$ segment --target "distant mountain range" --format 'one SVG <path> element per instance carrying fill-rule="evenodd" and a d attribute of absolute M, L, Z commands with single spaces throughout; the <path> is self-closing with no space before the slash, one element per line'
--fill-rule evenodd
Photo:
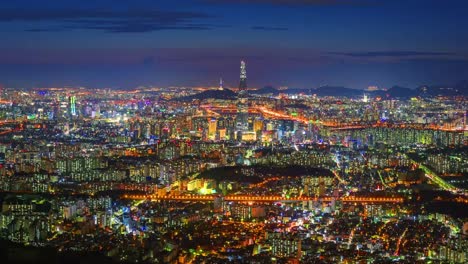
<path fill-rule="evenodd" d="M 443 86 L 439 85 L 428 86 L 426 85 L 420 86 L 415 89 L 397 86 L 394 86 L 386 90 L 379 90 L 371 91 L 335 86 L 325 86 L 313 89 L 293 88 L 283 90 L 279 90 L 271 86 L 266 86 L 256 90 L 249 90 L 249 93 L 255 95 L 264 95 L 268 94 L 277 95 L 281 93 L 288 94 L 305 94 L 310 95 L 315 94 L 318 96 L 340 96 L 353 98 L 354 97 L 362 97 L 365 93 L 372 97 L 373 96 L 380 96 L 383 98 L 392 98 L 407 99 L 413 97 L 458 96 L 468 96 L 468 81 L 461 81 L 454 85 Z M 231 100 L 236 98 L 237 94 L 233 91 L 228 89 L 222 90 L 208 90 L 197 94 L 176 99 L 176 100 L 191 101 L 196 99 L 200 100 L 212 98 L 213 99 L 220 99 Z"/>
<path fill-rule="evenodd" d="M 292 94 L 297 94 L 301 93 L 310 95 L 315 94 L 318 96 L 334 96 L 357 97 L 363 96 L 364 93 L 373 96 L 380 96 L 386 98 L 388 97 L 393 98 L 408 98 L 420 96 L 423 97 L 446 96 L 468 96 L 468 81 L 461 81 L 455 85 L 421 86 L 415 89 L 397 86 L 394 86 L 386 90 L 369 91 L 343 87 L 325 86 L 314 89 L 292 88 L 284 90 L 279 90 L 269 86 L 256 90 L 249 91 L 249 93 L 261 95 L 268 94 L 278 95 L 279 93 Z"/>
<path fill-rule="evenodd" d="M 427 96 L 436 96 L 440 95 L 451 96 L 455 96 L 462 95 L 467 96 L 468 94 L 468 80 L 464 80 L 457 83 L 456 85 L 452 86 L 421 86 L 417 88 L 418 93 Z"/>

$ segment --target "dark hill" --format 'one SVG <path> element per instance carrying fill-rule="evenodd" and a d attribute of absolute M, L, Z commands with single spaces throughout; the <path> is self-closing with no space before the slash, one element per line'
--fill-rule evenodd
<path fill-rule="evenodd" d="M 412 89 L 398 86 L 394 86 L 389 89 L 388 89 L 386 93 L 391 97 L 396 98 L 409 98 L 414 97 L 419 95 L 417 91 Z"/>
<path fill-rule="evenodd" d="M 225 90 L 210 90 L 204 91 L 200 93 L 188 96 L 173 99 L 173 100 L 180 101 L 189 101 L 196 100 L 215 99 L 232 100 L 236 99 L 237 94 L 231 90 L 227 89 L 223 89 Z"/>
<path fill-rule="evenodd" d="M 422 96 L 427 96 L 431 97 L 436 96 L 468 96 L 468 81 L 464 80 L 466 81 L 461 81 L 459 82 L 455 85 L 449 86 L 451 85 L 447 85 L 427 86 L 428 85 L 421 86 L 417 88 L 418 93 Z"/>
<path fill-rule="evenodd" d="M 318 88 L 314 90 L 311 91 L 319 96 L 344 96 L 349 97 L 362 96 L 364 91 L 355 89 L 343 87 L 325 86 Z"/>
<path fill-rule="evenodd" d="M 260 95 L 269 94 L 277 95 L 279 94 L 279 90 L 271 86 L 265 86 L 265 87 L 255 90 L 250 91 L 251 94 L 256 94 Z"/>

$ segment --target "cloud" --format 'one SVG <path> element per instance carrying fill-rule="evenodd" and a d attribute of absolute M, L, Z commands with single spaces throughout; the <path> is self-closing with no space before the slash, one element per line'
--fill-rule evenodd
<path fill-rule="evenodd" d="M 155 31 L 168 30 L 208 30 L 216 27 L 215 25 L 205 24 L 156 24 L 152 22 L 140 21 L 133 21 L 118 20 L 114 21 L 74 21 L 75 25 L 70 26 L 67 28 L 74 29 L 83 29 L 100 30 L 113 33 L 139 33 Z"/>
<path fill-rule="evenodd" d="M 29 28 L 31 29 L 27 29 L 24 31 L 29 32 L 58 32 L 66 30 L 62 28 Z"/>
<path fill-rule="evenodd" d="M 334 6 L 338 5 L 347 6 L 365 6 L 370 5 L 381 4 L 381 1 L 373 0 L 206 0 L 206 2 L 213 3 L 227 3 L 232 4 L 236 3 L 249 4 L 264 4 L 277 5 L 300 6 L 312 5 L 319 6 Z"/>
<path fill-rule="evenodd" d="M 255 26 L 251 27 L 252 30 L 269 31 L 286 31 L 289 29 L 285 27 L 276 27 L 260 26 Z"/>
<path fill-rule="evenodd" d="M 0 22 L 22 21 L 34 23 L 41 22 L 48 22 L 59 23 L 61 26 L 58 30 L 56 26 L 53 28 L 35 28 L 25 30 L 32 32 L 83 29 L 100 30 L 108 32 L 117 33 L 148 32 L 162 30 L 206 30 L 218 27 L 213 24 L 200 22 L 214 17 L 205 13 L 197 12 L 166 11 L 156 10 L 132 10 L 124 12 L 120 11 L 77 10 L 27 10 L 13 9 L 15 10 L 0 9 Z"/>
<path fill-rule="evenodd" d="M 458 58 L 410 58 L 402 60 L 402 62 L 415 63 L 420 63 L 436 65 L 451 64 L 459 64 L 468 65 L 468 58 L 460 57 Z"/>
<path fill-rule="evenodd" d="M 409 57 L 432 56 L 446 56 L 455 55 L 454 53 L 446 52 L 430 52 L 408 51 L 378 51 L 376 52 L 329 52 L 328 54 L 332 55 L 336 55 L 352 57 L 378 58 L 379 57 L 394 57 L 398 58 L 405 57 Z"/>

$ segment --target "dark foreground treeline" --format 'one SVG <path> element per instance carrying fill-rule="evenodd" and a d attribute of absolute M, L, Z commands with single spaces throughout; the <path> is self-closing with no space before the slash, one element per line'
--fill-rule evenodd
<path fill-rule="evenodd" d="M 50 247 L 38 248 L 30 246 L 26 246 L 8 241 L 4 240 L 0 240 L 0 262 L 5 263 L 44 264 L 65 263 L 76 264 L 101 263 L 99 264 L 116 263 L 112 259 L 98 253 L 92 252 L 83 253 L 69 252 L 59 252 L 55 249 Z"/>

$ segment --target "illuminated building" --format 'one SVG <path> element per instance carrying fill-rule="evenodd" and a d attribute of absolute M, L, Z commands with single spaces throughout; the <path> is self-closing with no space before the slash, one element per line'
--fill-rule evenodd
<path fill-rule="evenodd" d="M 208 120 L 204 117 L 193 117 L 191 121 L 191 129 L 194 131 L 201 131 L 208 127 Z"/>
<path fill-rule="evenodd" d="M 211 118 L 213 119 L 210 119 L 208 126 L 208 136 L 211 140 L 212 139 L 215 137 L 217 129 L 217 120 L 215 118 Z"/>
<path fill-rule="evenodd" d="M 333 183 L 334 178 L 331 176 L 310 177 L 308 176 L 309 177 L 304 177 L 302 180 L 304 187 L 304 194 L 311 196 L 321 196 L 325 195 L 325 191 L 331 187 Z"/>
<path fill-rule="evenodd" d="M 5 155 L 4 151 L 2 152 L 0 152 L 0 169 L 4 167 L 5 163 Z"/>
<path fill-rule="evenodd" d="M 81 172 L 103 168 L 107 167 L 107 163 L 104 159 L 96 157 L 79 157 L 74 159 L 69 158 L 57 159 L 55 166 L 60 173 L 67 174 L 75 172 Z"/>
<path fill-rule="evenodd" d="M 76 114 L 76 96 L 72 96 L 69 98 L 70 102 L 70 114 L 73 116 L 77 115 Z"/>
<path fill-rule="evenodd" d="M 271 131 L 276 129 L 276 124 L 270 121 L 266 124 L 266 130 Z"/>
<path fill-rule="evenodd" d="M 237 123 L 237 130 L 241 131 L 245 131 L 248 130 L 248 98 L 246 78 L 246 65 L 244 61 L 241 61 L 240 72 L 240 80 L 238 96 L 237 109 Z M 238 137 L 238 141 L 243 139 Z"/>
<path fill-rule="evenodd" d="M 466 250 L 468 246 L 468 242 L 460 237 L 456 239 L 451 239 L 447 245 L 442 245 L 440 246 L 438 251 L 435 255 L 441 260 L 446 261 L 450 263 L 465 263 L 468 259 L 468 254 Z"/>
<path fill-rule="evenodd" d="M 369 98 L 367 94 L 364 94 L 362 101 L 365 103 L 368 103 L 369 102 Z"/>
<path fill-rule="evenodd" d="M 282 257 L 295 258 L 300 259 L 302 255 L 301 244 L 302 246 L 302 241 L 299 239 L 291 235 L 277 232 L 268 232 L 266 236 L 268 244 L 270 244 L 271 248 L 272 254 L 277 257 Z"/>
<path fill-rule="evenodd" d="M 309 166 L 320 167 L 329 167 L 334 165 L 333 161 L 330 155 L 327 155 L 326 152 L 317 150 L 308 150 L 310 151 L 305 151 L 289 153 L 279 153 L 275 155 L 265 155 L 267 156 L 252 159 L 252 162 L 256 164 L 261 164 L 270 165 L 274 164 L 282 166 L 291 165 Z"/>
<path fill-rule="evenodd" d="M 247 88 L 247 84 L 246 79 L 247 81 L 246 70 L 246 65 L 244 61 L 241 61 L 240 72 L 240 79 L 239 90 L 246 90 Z"/>
<path fill-rule="evenodd" d="M 29 243 L 35 241 L 43 241 L 47 238 L 47 233 L 51 231 L 50 221 L 48 217 L 51 208 L 47 206 L 42 206 L 36 196 L 7 196 L 2 203 L 2 208 L 0 214 L 0 228 L 8 231 L 7 238 L 12 241 L 22 243 Z M 34 232 L 30 232 L 30 230 L 34 230 Z"/>
<path fill-rule="evenodd" d="M 100 118 L 101 113 L 100 112 L 100 105 L 98 104 L 96 104 L 93 108 L 91 115 L 94 118 Z"/>
<path fill-rule="evenodd" d="M 445 131 L 428 129 L 412 128 L 382 127 L 374 127 L 376 128 L 353 129 L 345 129 L 333 132 L 342 139 L 344 139 L 348 136 L 352 139 L 356 139 L 367 144 L 381 142 L 387 144 L 405 145 L 412 144 L 437 145 L 438 146 L 460 146 L 464 144 L 464 136 L 463 131 Z M 372 136 L 372 142 L 369 141 Z"/>
<path fill-rule="evenodd" d="M 240 203 L 224 202 L 223 203 L 223 209 L 230 214 L 231 217 L 239 219 L 247 220 L 255 218 L 262 218 L 266 216 L 266 211 L 264 206 L 258 205 L 249 205 Z"/>
<path fill-rule="evenodd" d="M 253 125 L 253 129 L 255 132 L 260 131 L 264 130 L 263 129 L 263 120 L 259 119 L 255 119 Z"/>
<path fill-rule="evenodd" d="M 462 155 L 458 156 L 451 153 L 447 154 L 437 153 L 429 153 L 427 159 L 427 164 L 437 172 L 443 175 L 460 175 L 468 173 L 468 162 Z"/>
<path fill-rule="evenodd" d="M 224 117 L 221 117 L 217 119 L 217 128 L 220 129 L 225 129 L 226 127 L 226 121 Z"/>
<path fill-rule="evenodd" d="M 241 141 L 256 141 L 257 139 L 257 134 L 255 132 L 251 131 L 242 131 L 238 130 L 236 134 L 236 140 Z"/>
<path fill-rule="evenodd" d="M 226 133 L 226 129 L 219 129 L 217 132 L 217 136 L 218 136 L 217 140 L 223 140 L 225 139 L 227 135 Z"/>

